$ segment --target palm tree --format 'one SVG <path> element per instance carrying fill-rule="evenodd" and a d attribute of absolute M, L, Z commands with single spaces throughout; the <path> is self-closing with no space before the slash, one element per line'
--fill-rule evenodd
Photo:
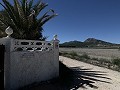
<path fill-rule="evenodd" d="M 47 6 L 48 6 L 47 4 L 42 2 L 41 0 L 34 4 L 33 0 L 27 1 L 29 0 L 23 0 L 17 1 L 19 0 L 13 0 L 13 4 L 12 4 L 6 0 L 2 0 L 4 4 L 0 3 L 4 8 L 4 10 L 0 11 L 0 37 L 4 36 L 6 35 L 4 31 L 5 31 L 5 29 L 9 26 L 13 29 L 14 33 L 12 35 L 13 38 L 22 39 L 42 39 L 42 40 L 46 38 L 44 37 L 43 37 L 42 33 L 43 29 L 42 26 L 48 21 L 57 15 L 58 14 L 55 14 L 54 10 L 51 9 L 43 14 L 41 17 L 38 17 L 41 11 Z"/>

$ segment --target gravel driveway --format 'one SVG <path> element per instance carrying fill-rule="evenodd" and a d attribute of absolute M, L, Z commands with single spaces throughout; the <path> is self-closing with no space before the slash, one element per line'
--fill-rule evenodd
<path fill-rule="evenodd" d="M 85 70 L 88 69 L 92 71 L 98 71 L 103 72 L 106 74 L 103 76 L 110 78 L 110 79 L 103 78 L 99 78 L 97 79 L 101 80 L 108 82 L 111 82 L 109 83 L 102 82 L 98 81 L 95 81 L 94 85 L 98 87 L 97 90 L 120 90 L 120 72 L 115 71 L 111 70 L 101 67 L 96 66 L 82 62 L 65 57 L 61 56 L 59 57 L 60 61 L 61 61 L 66 65 L 69 67 L 80 67 L 80 68 Z M 87 90 L 85 89 L 90 90 L 95 90 L 95 88 L 92 88 L 87 85 L 84 85 L 84 88 L 80 87 L 80 88 L 76 90 Z M 94 77 L 96 78 L 98 77 Z"/>

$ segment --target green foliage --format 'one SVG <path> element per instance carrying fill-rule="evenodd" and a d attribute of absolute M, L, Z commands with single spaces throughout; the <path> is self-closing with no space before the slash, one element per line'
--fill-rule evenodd
<path fill-rule="evenodd" d="M 59 55 L 62 56 L 69 54 L 66 52 L 59 52 Z"/>
<path fill-rule="evenodd" d="M 95 57 L 94 57 L 90 59 L 97 60 L 99 59 Z"/>
<path fill-rule="evenodd" d="M 106 59 L 102 58 L 98 58 L 92 57 L 94 58 L 90 57 L 87 53 L 85 53 L 81 55 L 80 55 L 77 53 L 73 51 L 71 52 L 60 52 L 60 55 L 74 59 L 88 63 L 99 66 L 108 68 L 114 70 L 120 71 L 120 58 L 113 57 L 113 59 L 111 60 Z"/>
<path fill-rule="evenodd" d="M 90 56 L 86 53 L 85 53 L 81 55 L 80 58 L 89 59 L 90 59 Z"/>
<path fill-rule="evenodd" d="M 77 41 L 69 41 L 71 42 L 67 42 L 60 44 L 60 47 L 84 47 L 84 46 L 83 42 Z"/>
<path fill-rule="evenodd" d="M 113 60 L 112 58 L 112 62 L 115 66 L 116 64 L 120 69 L 120 58 L 114 58 Z"/>
<path fill-rule="evenodd" d="M 79 56 L 76 52 L 72 51 L 73 52 L 69 52 L 67 56 L 73 59 L 78 59 Z"/>
<path fill-rule="evenodd" d="M 74 57 L 79 55 L 75 52 L 73 51 L 69 53 L 70 55 Z"/>
<path fill-rule="evenodd" d="M 113 49 L 119 48 L 117 47 L 120 46 L 119 44 L 116 44 L 104 41 L 96 39 L 90 40 L 89 39 L 89 38 L 83 42 L 79 41 L 75 41 L 77 40 L 73 41 L 65 42 L 61 44 L 60 43 L 60 47 L 65 47 L 70 48 L 68 47 L 75 48 L 79 48 L 77 47 L 84 48 L 97 48 L 100 49 L 98 48 L 108 49 L 106 48 L 110 49 L 108 48 Z"/>
<path fill-rule="evenodd" d="M 118 49 L 120 52 L 120 47 Z"/>
<path fill-rule="evenodd" d="M 73 51 L 69 52 L 60 52 L 60 55 L 72 58 L 72 59 L 83 60 L 91 59 L 90 56 L 89 56 L 85 53 L 81 55 L 80 55 L 77 53 Z"/>
<path fill-rule="evenodd" d="M 9 26 L 13 29 L 14 33 L 12 35 L 13 38 L 22 39 L 40 39 L 42 40 L 46 38 L 42 36 L 43 27 L 42 29 L 42 27 L 45 23 L 51 19 L 56 16 L 55 12 L 51 9 L 46 12 L 40 17 L 39 16 L 40 12 L 46 7 L 49 6 L 45 3 L 41 2 L 41 0 L 40 0 L 36 3 L 32 2 L 35 0 L 18 0 L 20 1 L 16 0 L 13 0 L 14 3 L 12 4 L 6 0 L 1 0 L 3 1 L 3 5 L 1 2 L 0 5 L 2 5 L 4 8 L 4 10 L 0 11 L 0 37 L 6 36 L 5 32 L 4 32 L 7 27 Z"/>

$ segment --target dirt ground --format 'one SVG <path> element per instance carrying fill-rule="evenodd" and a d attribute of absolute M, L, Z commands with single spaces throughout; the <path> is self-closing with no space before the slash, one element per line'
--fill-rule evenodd
<path fill-rule="evenodd" d="M 95 81 L 95 83 L 93 83 L 97 88 L 97 90 L 120 90 L 120 72 L 115 71 L 111 70 L 101 67 L 96 66 L 82 62 L 65 57 L 61 56 L 58 58 L 60 58 L 60 62 L 61 61 L 66 65 L 70 67 L 80 67 L 82 69 L 88 69 L 92 71 L 99 71 L 105 73 L 103 76 L 107 77 L 107 78 L 104 78 L 94 77 L 100 80 L 107 81 L 105 82 Z M 87 85 L 84 85 L 84 88 L 80 87 L 80 88 L 76 90 L 87 90 L 85 89 L 89 90 L 93 90 L 96 88 L 92 88 Z M 110 82 L 111 83 L 106 83 L 106 82 Z M 109 79 L 107 79 L 108 77 Z"/>

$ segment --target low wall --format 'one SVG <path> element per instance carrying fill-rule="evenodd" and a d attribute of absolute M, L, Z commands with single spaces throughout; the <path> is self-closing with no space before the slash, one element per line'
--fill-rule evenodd
<path fill-rule="evenodd" d="M 31 83 L 38 82 L 48 80 L 59 76 L 59 61 L 56 59 L 54 59 L 54 51 L 46 51 L 48 52 L 44 51 L 40 52 L 34 51 L 36 52 L 12 52 L 11 55 L 11 60 L 10 71 L 11 69 L 10 74 L 10 85 L 11 89 L 16 89 L 14 88 L 22 87 L 26 85 L 33 84 Z"/>
<path fill-rule="evenodd" d="M 23 87 L 30 84 L 39 82 L 51 79 L 59 76 L 59 42 L 58 40 L 46 41 L 27 40 L 19 40 L 10 38 L 0 39 L 0 44 L 6 45 L 5 46 L 6 50 L 5 55 L 5 59 L 4 63 L 5 67 L 4 73 L 5 81 L 5 89 L 8 90 L 15 90 L 21 87 Z"/>

